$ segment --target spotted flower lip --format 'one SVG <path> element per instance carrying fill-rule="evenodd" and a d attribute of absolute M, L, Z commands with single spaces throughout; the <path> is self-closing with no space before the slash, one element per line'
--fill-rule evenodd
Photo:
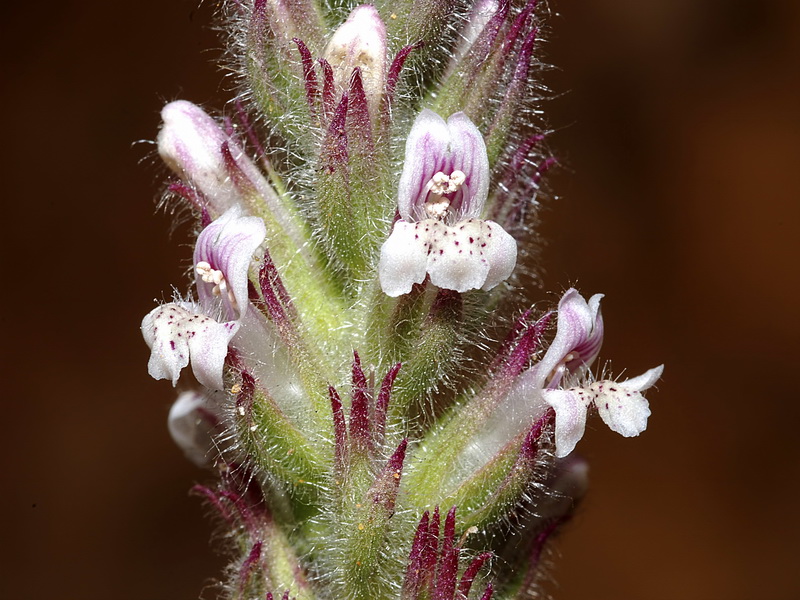
<path fill-rule="evenodd" d="M 200 383 L 210 389 L 218 390 L 223 388 L 222 374 L 229 342 L 240 326 L 235 321 L 220 323 L 202 313 L 199 306 L 189 302 L 167 303 L 154 309 L 142 320 L 141 330 L 145 341 L 152 351 L 148 364 L 148 372 L 155 379 L 170 379 L 173 385 L 177 384 L 181 371 L 191 363 L 193 373 Z"/>
<path fill-rule="evenodd" d="M 381 249 L 378 271 L 382 289 L 388 295 L 394 297 L 409 293 L 415 283 L 422 283 L 428 275 L 433 285 L 463 293 L 473 289 L 489 290 L 509 277 L 516 263 L 517 250 L 516 241 L 496 222 L 480 219 L 487 196 L 489 184 L 489 165 L 484 140 L 478 129 L 464 113 L 454 113 L 447 121 L 427 108 L 417 117 L 407 140 L 404 168 L 400 180 L 398 194 L 398 211 L 401 218 L 395 223 L 392 233 Z"/>
<path fill-rule="evenodd" d="M 544 401 L 554 409 L 556 414 L 555 434 L 556 456 L 560 458 L 570 454 L 584 434 L 587 414 L 590 407 L 594 406 L 601 418 L 609 428 L 625 437 L 637 436 L 646 429 L 648 418 L 651 414 L 648 403 L 642 392 L 653 386 L 663 374 L 663 364 L 636 377 L 618 382 L 607 380 L 594 382 L 583 386 L 547 390 L 543 392 Z"/>

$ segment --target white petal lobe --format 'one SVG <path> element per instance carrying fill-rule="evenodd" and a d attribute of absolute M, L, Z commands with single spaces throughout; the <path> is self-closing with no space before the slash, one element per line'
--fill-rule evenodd
<path fill-rule="evenodd" d="M 395 225 L 392 233 L 382 247 L 378 269 L 381 288 L 388 296 L 395 297 L 409 293 L 415 283 L 421 283 L 425 280 L 428 251 L 428 242 L 424 227 L 419 227 L 420 223 L 408 223 L 400 219 Z"/>

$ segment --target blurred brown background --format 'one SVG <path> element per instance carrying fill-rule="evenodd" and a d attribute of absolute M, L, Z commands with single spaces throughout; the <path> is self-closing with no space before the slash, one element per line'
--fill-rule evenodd
<path fill-rule="evenodd" d="M 564 166 L 551 182 L 558 195 L 544 214 L 545 289 L 559 291 L 576 282 L 586 294 L 603 291 L 607 333 L 603 356 L 632 375 L 663 361 L 668 366 L 658 392 L 650 396 L 655 415 L 645 436 L 625 441 L 595 421 L 580 449 L 591 460 L 592 491 L 558 546 L 553 591 L 559 600 L 787 600 L 800 597 L 797 430 L 800 405 L 793 379 L 797 374 L 800 321 L 797 316 L 800 200 L 800 6 L 795 0 L 553 0 L 545 59 L 558 67 L 546 81 L 560 95 L 542 106 L 556 129 L 553 145 Z M 193 600 L 221 567 L 209 544 L 211 529 L 199 501 L 186 493 L 193 482 L 207 477 L 187 463 L 169 441 L 164 422 L 173 393 L 168 383 L 149 380 L 138 324 L 157 298 L 170 297 L 170 284 L 182 286 L 190 254 L 183 228 L 170 235 L 171 219 L 153 208 L 160 180 L 152 146 L 135 141 L 155 138 L 161 104 L 178 96 L 219 108 L 228 94 L 213 62 L 220 44 L 208 26 L 214 6 L 190 0 L 150 0 L 121 4 L 89 0 L 11 4 L 3 9 L 2 32 L 4 231 L 2 239 L 4 361 L 3 433 L 0 599 Z"/>

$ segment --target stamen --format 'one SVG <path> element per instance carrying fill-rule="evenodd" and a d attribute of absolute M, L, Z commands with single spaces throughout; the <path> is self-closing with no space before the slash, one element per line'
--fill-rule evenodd
<path fill-rule="evenodd" d="M 209 283 L 213 283 L 212 294 L 215 296 L 221 296 L 223 292 L 227 292 L 227 297 L 229 302 L 233 308 L 238 309 L 233 290 L 228 289 L 227 282 L 221 270 L 213 269 L 209 263 L 205 261 L 199 261 L 195 267 L 196 273 L 200 276 L 203 282 Z"/>
<path fill-rule="evenodd" d="M 446 198 L 444 194 L 451 194 L 456 192 L 463 185 L 466 180 L 465 174 L 459 170 L 454 170 L 449 177 L 441 171 L 434 174 L 427 186 L 429 191 L 429 195 L 425 205 L 425 210 L 430 217 L 442 219 L 447 213 L 450 205 L 450 199 Z"/>

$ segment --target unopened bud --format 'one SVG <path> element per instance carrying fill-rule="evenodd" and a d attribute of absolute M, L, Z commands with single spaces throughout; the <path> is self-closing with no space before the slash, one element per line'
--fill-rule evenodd
<path fill-rule="evenodd" d="M 163 124 L 157 139 L 159 154 L 168 166 L 179 176 L 193 186 L 212 204 L 213 212 L 219 215 L 240 200 L 240 195 L 226 167 L 222 148 L 224 143 L 230 143 L 229 138 L 209 115 L 199 107 L 187 101 L 180 100 L 169 103 L 163 108 L 161 113 Z"/>
<path fill-rule="evenodd" d="M 189 459 L 198 466 L 202 467 L 207 466 L 214 459 L 215 449 L 211 434 L 219 423 L 219 393 L 202 393 L 195 391 L 187 391 L 180 394 L 178 398 L 171 407 L 168 418 L 168 429 L 174 441 Z"/>
<path fill-rule="evenodd" d="M 374 119 L 377 114 L 386 81 L 386 28 L 374 6 L 370 5 L 361 5 L 353 10 L 347 20 L 337 29 L 327 45 L 324 56 L 333 68 L 335 84 L 339 94 L 348 87 L 354 68 L 360 69 L 371 117 Z"/>

